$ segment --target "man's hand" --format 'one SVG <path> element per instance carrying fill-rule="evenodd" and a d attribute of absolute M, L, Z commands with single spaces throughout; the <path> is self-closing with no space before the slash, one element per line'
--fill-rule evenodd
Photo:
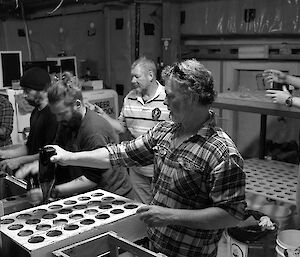
<path fill-rule="evenodd" d="M 96 112 L 101 115 L 103 115 L 105 112 L 102 108 L 95 104 L 93 104 L 89 102 L 88 102 L 84 105 L 91 110 Z"/>
<path fill-rule="evenodd" d="M 7 159 L 12 157 L 7 153 L 10 151 L 6 150 L 0 150 L 0 160 L 2 160 Z"/>
<path fill-rule="evenodd" d="M 70 164 L 69 161 L 71 161 L 72 153 L 72 152 L 67 151 L 56 145 L 48 145 L 45 147 L 53 147 L 56 151 L 56 155 L 53 155 L 50 159 L 51 162 L 58 163 L 59 165 L 66 166 Z"/>
<path fill-rule="evenodd" d="M 149 226 L 154 227 L 165 226 L 173 223 L 174 219 L 174 209 L 167 208 L 153 205 L 147 205 L 140 207 L 136 212 L 140 215 L 140 219 L 144 222 Z"/>
<path fill-rule="evenodd" d="M 263 73 L 263 75 L 265 82 L 270 83 L 274 81 L 274 82 L 281 83 L 286 83 L 286 81 L 287 75 L 284 73 L 280 71 L 276 70 L 268 69 L 270 70 L 265 70 Z"/>
<path fill-rule="evenodd" d="M 29 190 L 27 193 L 27 197 L 29 202 L 34 205 L 39 205 L 43 200 L 43 194 L 41 188 L 36 188 Z"/>
<path fill-rule="evenodd" d="M 11 159 L 6 159 L 1 161 L 0 164 L 0 169 L 6 171 L 11 175 L 12 172 L 20 167 L 22 163 L 21 164 L 21 159 L 19 158 L 13 158 Z"/>
<path fill-rule="evenodd" d="M 22 165 L 16 172 L 15 175 L 16 178 L 23 179 L 29 175 L 30 174 L 35 175 L 33 174 L 38 174 L 39 170 L 39 163 L 37 159 L 36 161 Z"/>
<path fill-rule="evenodd" d="M 283 86 L 283 90 L 266 90 L 267 93 L 266 96 L 270 97 L 274 103 L 285 104 L 285 102 L 287 99 L 287 98 L 291 96 L 290 92 L 287 90 L 286 86 Z"/>

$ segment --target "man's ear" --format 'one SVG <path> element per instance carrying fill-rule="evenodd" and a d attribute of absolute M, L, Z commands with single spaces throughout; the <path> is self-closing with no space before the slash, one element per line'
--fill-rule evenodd
<path fill-rule="evenodd" d="M 77 99 L 75 102 L 74 106 L 76 106 L 78 108 L 82 107 L 83 105 L 81 101 L 82 100 Z"/>
<path fill-rule="evenodd" d="M 155 78 L 153 71 L 149 71 L 148 74 L 149 78 L 149 82 L 150 80 L 152 82 Z"/>

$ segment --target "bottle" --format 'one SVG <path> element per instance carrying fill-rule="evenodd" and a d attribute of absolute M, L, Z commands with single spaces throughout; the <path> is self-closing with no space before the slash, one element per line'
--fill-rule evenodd
<path fill-rule="evenodd" d="M 25 179 L 27 183 L 27 191 L 29 191 L 36 188 L 39 188 L 40 184 L 39 186 L 39 181 L 38 174 L 29 174 Z"/>

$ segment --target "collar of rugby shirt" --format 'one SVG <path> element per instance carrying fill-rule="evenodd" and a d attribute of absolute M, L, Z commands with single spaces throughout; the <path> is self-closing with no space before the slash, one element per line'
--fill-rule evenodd
<path fill-rule="evenodd" d="M 153 97 L 150 98 L 146 101 L 144 101 L 141 95 L 142 94 L 137 94 L 137 101 L 138 101 L 143 104 L 150 102 L 157 98 L 161 93 L 164 89 L 164 88 L 157 80 L 156 82 L 158 86 L 155 93 Z"/>

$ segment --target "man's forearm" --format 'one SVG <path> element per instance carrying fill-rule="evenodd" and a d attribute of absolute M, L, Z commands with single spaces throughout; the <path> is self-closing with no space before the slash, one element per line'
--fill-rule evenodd
<path fill-rule="evenodd" d="M 97 186 L 97 184 L 92 181 L 88 179 L 84 176 L 81 176 L 69 182 L 55 186 L 54 190 L 57 197 L 63 197 L 70 196 L 74 194 L 81 193 L 89 191 Z"/>
<path fill-rule="evenodd" d="M 287 75 L 286 78 L 286 83 L 289 84 L 290 84 L 297 88 L 300 88 L 300 78 L 298 77 L 296 77 L 291 75 Z"/>
<path fill-rule="evenodd" d="M 114 128 L 116 132 L 120 134 L 120 133 L 124 133 L 126 130 L 121 123 L 117 120 L 112 118 L 107 114 L 104 111 L 104 113 L 100 115 L 109 122 L 107 123 L 111 123 L 109 124 Z"/>
<path fill-rule="evenodd" d="M 188 210 L 174 209 L 173 214 L 174 214 L 171 220 L 171 224 L 189 227 L 192 228 L 204 229 L 205 230 L 219 229 L 236 226 L 239 222 L 239 220 L 230 214 L 226 211 L 218 207 L 212 207 L 201 210 Z"/>
<path fill-rule="evenodd" d="M 111 167 L 110 161 L 109 158 L 109 153 L 108 151 L 105 147 L 90 151 L 80 152 L 71 153 L 68 163 L 68 165 L 77 166 L 89 167 L 103 169 L 107 169 Z"/>
<path fill-rule="evenodd" d="M 39 154 L 34 154 L 36 155 L 29 155 L 18 157 L 20 162 L 20 164 L 24 164 L 33 162 L 34 161 L 39 159 Z"/>
<path fill-rule="evenodd" d="M 300 97 L 293 97 L 293 98 L 292 102 L 293 100 L 292 105 L 294 107 L 300 108 Z"/>
<path fill-rule="evenodd" d="M 2 153 L 2 158 L 5 159 L 14 158 L 27 155 L 28 153 L 27 147 L 26 145 L 22 145 L 18 147 L 13 149 L 8 150 L 4 150 Z"/>

